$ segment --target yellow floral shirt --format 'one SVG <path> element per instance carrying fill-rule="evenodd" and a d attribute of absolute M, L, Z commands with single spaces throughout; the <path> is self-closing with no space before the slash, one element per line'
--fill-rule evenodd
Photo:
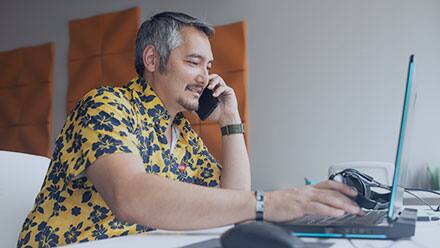
<path fill-rule="evenodd" d="M 144 79 L 139 78 L 131 81 L 124 87 L 103 87 L 90 91 L 78 103 L 68 117 L 57 139 L 49 168 L 41 189 L 36 198 L 34 207 L 25 220 L 17 243 L 17 247 L 50 247 L 92 240 L 96 240 L 149 231 L 151 228 L 135 224 L 124 223 L 117 220 L 92 183 L 83 173 L 95 160 L 108 154 L 121 153 L 131 153 L 139 155 L 143 160 L 145 172 L 155 174 L 178 181 L 212 187 L 220 186 L 221 167 L 209 152 L 199 136 L 191 127 L 187 119 L 180 112 L 173 121 L 160 99 Z M 164 132 L 170 121 L 177 127 L 179 135 L 174 149 L 171 153 Z"/>

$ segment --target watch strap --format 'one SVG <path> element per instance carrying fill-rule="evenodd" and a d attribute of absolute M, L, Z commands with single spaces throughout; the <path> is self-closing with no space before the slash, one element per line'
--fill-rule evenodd
<path fill-rule="evenodd" d="M 221 132 L 222 136 L 228 135 L 241 133 L 242 135 L 245 132 L 244 127 L 244 126 L 241 122 L 240 124 L 236 124 L 228 125 L 221 127 Z"/>
<path fill-rule="evenodd" d="M 264 219 L 264 192 L 260 190 L 256 190 L 258 191 L 255 191 L 256 203 L 256 221 L 263 221 Z"/>

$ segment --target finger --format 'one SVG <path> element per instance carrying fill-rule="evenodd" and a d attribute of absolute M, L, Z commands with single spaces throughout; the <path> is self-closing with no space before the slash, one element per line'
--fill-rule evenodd
<path fill-rule="evenodd" d="M 217 77 L 219 77 L 219 75 L 214 73 L 213 74 L 209 74 L 208 76 L 208 80 L 211 80 Z"/>
<path fill-rule="evenodd" d="M 346 195 L 350 196 L 354 196 L 353 197 L 357 195 L 357 191 L 351 187 L 345 184 L 331 180 L 327 180 L 314 185 L 315 188 L 326 189 L 331 189 L 339 191 Z"/>
<path fill-rule="evenodd" d="M 209 75 L 208 85 L 208 89 L 213 90 L 221 83 L 221 78 L 216 74 L 213 74 Z"/>
<path fill-rule="evenodd" d="M 225 93 L 226 92 L 228 92 L 231 88 L 227 86 L 221 85 L 219 86 L 215 89 L 215 90 L 213 94 L 214 97 L 217 97 Z"/>
<path fill-rule="evenodd" d="M 347 212 L 354 214 L 358 214 L 361 210 L 357 204 L 347 197 L 341 193 L 337 191 L 331 190 L 327 190 L 323 189 L 325 190 L 320 190 L 316 193 L 312 199 L 312 200 L 331 206 L 335 208 L 341 209 Z"/>
<path fill-rule="evenodd" d="M 319 203 L 320 202 L 311 202 L 306 206 L 305 213 L 311 215 L 331 216 L 338 217 L 344 215 L 345 212 L 343 210 L 331 207 L 327 205 Z"/>

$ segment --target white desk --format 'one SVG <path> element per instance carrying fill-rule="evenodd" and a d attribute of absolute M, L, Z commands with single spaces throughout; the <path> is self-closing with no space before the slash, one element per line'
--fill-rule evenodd
<path fill-rule="evenodd" d="M 98 248 L 103 247 L 107 248 L 120 247 L 146 247 L 144 248 L 154 247 L 169 248 L 180 247 L 194 243 L 219 237 L 224 232 L 233 226 L 196 231 L 184 232 L 172 232 L 160 230 L 136 235 L 130 235 L 122 237 L 108 239 L 99 241 L 95 241 L 69 246 L 73 248 L 84 248 L 89 247 Z M 324 242 L 328 242 L 335 243 L 331 247 L 381 248 L 389 247 L 398 248 L 433 248 L 440 247 L 440 221 L 432 222 L 417 222 L 416 231 L 415 236 L 408 240 L 391 241 L 387 240 L 360 240 L 334 239 L 320 239 Z M 305 238 L 304 241 L 317 241 L 318 239 L 310 238 Z M 426 208 L 418 206 L 419 210 Z"/>
<path fill-rule="evenodd" d="M 139 234 L 102 240 L 98 241 L 94 241 L 68 246 L 70 248 L 84 248 L 88 247 L 99 248 L 111 248 L 122 247 L 126 248 L 131 247 L 156 248 L 157 247 L 163 248 L 180 247 L 202 241 L 217 238 L 225 231 L 233 226 L 228 226 L 226 227 L 196 231 L 176 232 L 166 231 L 160 230 Z"/>

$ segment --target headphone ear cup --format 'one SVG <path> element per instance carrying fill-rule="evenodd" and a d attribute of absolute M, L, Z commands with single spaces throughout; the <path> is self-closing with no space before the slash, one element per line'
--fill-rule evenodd
<path fill-rule="evenodd" d="M 356 189 L 358 193 L 358 195 L 362 195 L 365 196 L 366 189 L 364 183 L 356 177 L 352 175 L 346 175 L 348 176 L 344 177 L 344 183 L 347 185 L 352 187 Z"/>
<path fill-rule="evenodd" d="M 357 190 L 358 193 L 354 200 L 360 207 L 368 209 L 373 209 L 376 207 L 376 203 L 370 199 L 370 194 L 371 192 L 369 187 L 361 178 L 356 175 L 350 174 L 348 174 L 345 178 L 345 179 L 347 183 L 346 184 L 353 187 Z"/>
<path fill-rule="evenodd" d="M 377 202 L 377 209 L 384 209 L 388 208 L 389 203 L 390 199 L 391 193 L 379 193 L 372 191 L 371 192 L 371 199 Z"/>
<path fill-rule="evenodd" d="M 361 194 L 358 194 L 355 200 L 361 208 L 370 209 L 377 209 L 379 202 L 374 201 L 374 200 L 368 198 Z"/>

